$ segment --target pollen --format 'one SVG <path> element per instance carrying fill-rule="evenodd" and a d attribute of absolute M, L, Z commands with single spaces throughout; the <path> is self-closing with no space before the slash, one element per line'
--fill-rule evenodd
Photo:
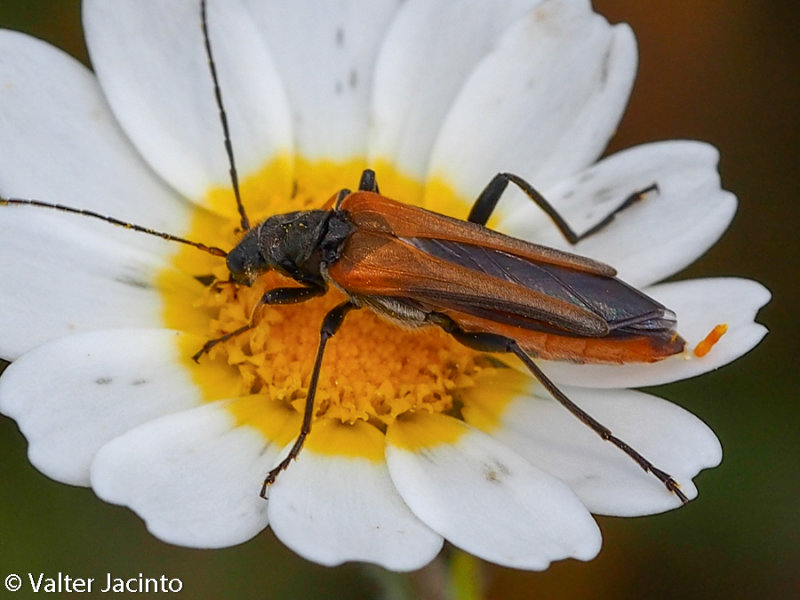
<path fill-rule="evenodd" d="M 183 343 L 180 350 L 183 361 L 211 401 L 223 376 L 236 395 L 263 398 L 265 409 L 278 403 L 302 415 L 320 339 L 320 327 L 327 312 L 346 299 L 343 293 L 331 288 L 325 295 L 299 304 L 270 306 L 259 303 L 265 291 L 278 287 L 295 287 L 298 283 L 272 272 L 262 275 L 251 288 L 231 283 L 223 260 L 182 247 L 175 259 L 175 266 L 196 276 L 199 283 L 190 300 L 186 294 L 166 294 L 166 322 L 171 326 L 197 322 L 188 338 L 194 345 Z M 327 343 L 316 394 L 314 417 L 351 425 L 367 423 L 381 432 L 399 416 L 416 413 L 443 413 L 461 418 L 465 399 L 497 377 L 498 361 L 464 346 L 436 327 L 406 328 L 385 320 L 366 308 L 349 312 L 335 336 Z M 285 177 L 275 173 L 286 166 L 273 165 L 242 185 L 242 195 L 253 224 L 272 214 L 320 207 L 342 187 L 356 188 L 362 165 L 302 164 L 294 166 L 299 177 L 288 186 Z M 232 248 L 240 237 L 238 214 L 228 209 L 223 217 L 199 209 L 195 225 L 186 236 L 224 248 Z M 376 175 L 383 194 L 420 204 L 422 187 L 384 166 Z M 197 339 L 213 340 L 251 323 L 252 328 L 217 344 L 199 359 L 199 365 L 192 365 L 190 357 L 199 350 Z M 468 205 L 455 206 L 450 193 L 440 206 L 427 206 L 437 211 L 464 216 Z M 209 206 L 221 206 L 225 191 L 212 191 Z M 253 406 L 249 401 L 247 414 L 236 417 L 252 424 Z"/>
<path fill-rule="evenodd" d="M 453 411 L 458 390 L 475 385 L 475 379 L 492 366 L 477 353 L 464 347 L 436 329 L 406 329 L 385 321 L 366 309 L 349 313 L 339 332 L 327 344 L 316 397 L 316 415 L 351 423 L 361 420 L 380 426 L 387 424 L 406 412 L 424 411 L 437 413 Z M 242 384 L 241 394 L 259 394 L 291 404 L 298 412 L 303 410 L 311 373 L 320 338 L 320 325 L 326 312 L 345 299 L 342 294 L 333 290 L 321 298 L 294 305 L 256 307 L 264 290 L 292 284 L 277 275 L 266 274 L 251 288 L 238 288 L 228 284 L 207 292 L 206 305 L 217 317 L 210 323 L 209 338 L 219 337 L 248 323 L 252 313 L 255 327 L 217 346 L 210 353 L 210 360 L 222 358 L 236 369 Z"/>
<path fill-rule="evenodd" d="M 698 343 L 693 352 L 696 357 L 702 357 L 708 354 L 711 350 L 727 331 L 728 327 L 727 324 L 719 324 L 714 327 L 704 339 Z"/>

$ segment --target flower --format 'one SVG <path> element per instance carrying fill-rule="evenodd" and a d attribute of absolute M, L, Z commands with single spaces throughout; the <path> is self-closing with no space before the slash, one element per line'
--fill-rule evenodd
<path fill-rule="evenodd" d="M 591 559 L 600 549 L 600 533 L 590 514 L 641 515 L 677 507 L 679 499 L 554 402 L 531 376 L 462 347 L 437 330 L 403 331 L 361 310 L 349 317 L 326 351 L 313 430 L 301 455 L 261 499 L 257 489 L 297 435 L 322 316 L 337 300 L 336 291 L 305 304 L 259 309 L 256 328 L 193 363 L 190 356 L 208 339 L 247 323 L 263 290 L 283 283 L 267 275 L 252 289 L 207 283 L 227 278 L 221 259 L 92 220 L 43 210 L 2 207 L 0 228 L 7 259 L 2 263 L 0 355 L 14 361 L 0 380 L 0 409 L 20 423 L 33 465 L 60 482 L 91 486 L 100 497 L 135 509 L 155 535 L 174 544 L 215 548 L 244 542 L 269 525 L 288 547 L 323 565 L 359 559 L 401 571 L 420 567 L 437 555 L 444 539 L 488 561 L 536 570 L 564 557 Z M 551 0 L 465 7 L 445 2 L 386 0 L 347 14 L 345 4 L 324 3 L 312 17 L 303 3 L 277 7 L 253 1 L 209 3 L 209 27 L 247 209 L 253 218 L 318 206 L 342 187 L 355 185 L 362 167 L 375 167 L 383 194 L 461 217 L 488 180 L 499 171 L 515 172 L 534 183 L 578 231 L 588 229 L 631 193 L 657 182 L 658 196 L 639 203 L 572 250 L 615 265 L 621 277 L 676 311 L 681 334 L 693 347 L 717 323 L 728 323 L 728 332 L 706 357 L 677 356 L 651 365 L 540 364 L 569 397 L 680 482 L 687 497 L 697 496 L 692 477 L 721 460 L 719 441 L 703 422 L 669 402 L 627 388 L 664 383 L 700 374 L 730 362 L 756 345 L 766 331 L 752 319 L 770 295 L 757 283 L 732 278 L 659 283 L 704 253 L 723 232 L 735 212 L 735 197 L 720 188 L 716 150 L 699 142 L 677 141 L 643 145 L 597 161 L 620 118 L 635 76 L 635 38 L 626 25 L 611 26 L 582 0 Z M 229 188 L 227 162 L 195 1 L 152 3 L 86 1 L 84 7 L 86 36 L 96 76 L 48 45 L 11 31 L 0 34 L 0 145 L 16 150 L 0 164 L 0 195 L 58 201 L 228 249 L 236 243 L 239 222 Z M 561 248 L 568 246 L 532 202 L 510 189 L 492 226 L 518 237 Z"/>

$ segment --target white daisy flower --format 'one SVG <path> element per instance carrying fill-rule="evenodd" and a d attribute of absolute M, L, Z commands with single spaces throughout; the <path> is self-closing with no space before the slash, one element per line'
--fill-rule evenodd
<path fill-rule="evenodd" d="M 208 340 L 247 324 L 263 291 L 289 280 L 265 274 L 253 288 L 208 284 L 228 277 L 223 259 L 91 219 L 30 207 L 1 207 L 4 259 L 0 264 L 0 355 L 13 362 L 0 381 L 0 409 L 20 424 L 34 466 L 57 481 L 92 487 L 101 498 L 136 510 L 154 535 L 172 544 L 218 548 L 244 542 L 269 526 L 294 552 L 324 565 L 363 560 L 396 570 L 418 569 L 436 556 L 445 540 L 487 561 L 524 569 L 545 569 L 553 559 L 595 557 L 602 539 L 591 513 L 628 516 L 661 512 L 681 505 L 678 496 L 558 405 L 528 372 L 504 367 L 433 328 L 405 331 L 365 310 L 353 312 L 325 350 L 313 429 L 300 456 L 271 486 L 267 502 L 258 495 L 264 477 L 286 452 L 298 433 L 323 314 L 344 297 L 334 290 L 310 302 L 255 310 L 257 327 L 216 347 L 196 365 L 190 358 Z M 653 364 L 588 365 L 543 361 L 538 363 L 571 399 L 677 480 L 688 499 L 697 496 L 692 477 L 722 460 L 719 442 L 707 425 L 674 404 L 631 389 L 691 377 L 729 363 L 755 346 L 766 331 L 752 319 L 770 295 L 759 283 L 737 279 L 709 279 L 658 284 L 702 255 L 724 231 L 736 210 L 736 198 L 720 188 L 716 149 L 695 141 L 672 141 L 644 145 L 598 160 L 619 121 L 633 84 L 637 58 L 634 37 L 627 25 L 611 25 L 582 0 L 526 0 L 464 4 L 427 0 L 301 2 L 210 1 L 208 24 L 246 208 L 254 222 L 276 213 L 319 207 L 340 188 L 356 186 L 362 168 L 375 168 L 383 195 L 463 218 L 486 183 L 498 172 L 513 172 L 533 183 L 579 233 L 595 225 L 629 194 L 657 182 L 659 193 L 627 209 L 602 230 L 570 248 L 540 209 L 515 189 L 505 193 L 491 226 L 514 236 L 586 255 L 614 265 L 623 279 L 674 310 L 690 350 L 718 323 L 727 323 L 728 333 L 702 358 L 687 352 Z M 94 73 L 44 42 L 10 31 L 0 31 L 0 147 L 0 196 L 31 198 L 78 207 L 230 250 L 241 236 L 196 1 L 85 0 L 84 25 Z"/>

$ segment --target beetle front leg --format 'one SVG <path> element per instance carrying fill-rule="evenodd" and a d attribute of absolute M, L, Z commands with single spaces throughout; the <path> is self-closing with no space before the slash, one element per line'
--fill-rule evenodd
<path fill-rule="evenodd" d="M 254 309 L 254 312 L 260 305 L 274 305 L 299 303 L 324 294 L 326 289 L 320 286 L 305 286 L 303 287 L 287 287 L 275 288 L 266 292 L 262 297 Z M 249 323 L 219 337 L 207 341 L 200 350 L 193 355 L 192 358 L 196 363 L 205 354 L 207 354 L 214 346 L 231 339 L 251 329 L 255 325 L 252 317 Z"/>
<path fill-rule="evenodd" d="M 314 402 L 325 348 L 328 341 L 338 331 L 347 313 L 358 307 L 348 300 L 338 305 L 328 312 L 324 318 L 320 331 L 320 338 L 305 405 L 301 429 L 287 456 L 272 469 L 268 473 L 263 483 L 260 495 L 263 499 L 267 497 L 267 489 L 276 479 L 279 473 L 287 468 L 291 462 L 297 457 L 311 428 L 314 414 Z"/>
<path fill-rule="evenodd" d="M 266 292 L 262 297 L 257 306 L 264 305 L 293 304 L 306 301 L 310 299 L 324 294 L 327 290 L 323 287 L 317 286 L 309 286 L 305 287 L 287 287 L 275 288 Z"/>

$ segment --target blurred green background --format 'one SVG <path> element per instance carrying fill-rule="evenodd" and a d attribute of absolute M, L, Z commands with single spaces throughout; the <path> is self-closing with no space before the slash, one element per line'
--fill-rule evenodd
<path fill-rule="evenodd" d="M 487 598 L 682 598 L 771 599 L 800 597 L 800 434 L 797 389 L 800 333 L 794 311 L 798 301 L 798 175 L 800 39 L 796 32 L 800 6 L 796 0 L 689 0 L 594 0 L 595 9 L 613 22 L 626 21 L 636 29 L 640 52 L 639 75 L 628 111 L 609 150 L 662 139 L 693 138 L 709 141 L 720 149 L 723 183 L 740 197 L 739 211 L 728 233 L 709 253 L 680 276 L 733 275 L 759 279 L 773 291 L 774 299 L 759 316 L 772 332 L 755 352 L 720 371 L 656 391 L 693 411 L 712 426 L 726 450 L 723 466 L 700 475 L 701 497 L 683 510 L 639 519 L 599 518 L 606 542 L 600 556 L 590 563 L 560 562 L 544 573 L 531 573 L 486 566 Z M 0 575 L 41 571 L 100 577 L 109 571 L 127 576 L 164 574 L 184 580 L 184 598 L 378 598 L 380 570 L 351 565 L 329 569 L 310 564 L 285 549 L 268 530 L 246 545 L 219 551 L 200 551 L 167 546 L 148 535 L 139 519 L 127 509 L 104 504 L 89 491 L 55 483 L 32 469 L 26 458 L 26 444 L 14 422 L 2 416 L 0 424 Z M 77 0 L 1 0 L 0 26 L 31 32 L 86 61 Z"/>

